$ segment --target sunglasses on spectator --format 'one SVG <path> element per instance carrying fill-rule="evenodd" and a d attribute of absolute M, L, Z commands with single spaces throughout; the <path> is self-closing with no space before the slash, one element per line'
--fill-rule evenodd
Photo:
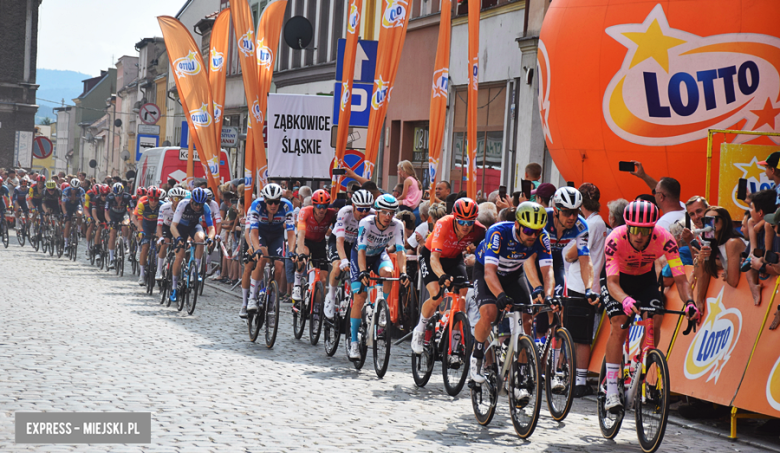
<path fill-rule="evenodd" d="M 371 207 L 356 207 L 357 212 L 364 213 L 369 213 L 371 209 Z"/>
<path fill-rule="evenodd" d="M 529 236 L 535 236 L 540 235 L 543 230 L 542 228 L 538 229 L 533 229 L 528 227 L 522 226 L 521 227 L 521 231 L 524 235 Z"/>
<path fill-rule="evenodd" d="M 469 227 L 474 225 L 476 221 L 472 220 L 466 220 L 456 219 L 457 224 L 464 227 Z"/>
<path fill-rule="evenodd" d="M 327 204 L 314 204 L 315 208 L 320 209 L 327 209 L 329 205 Z"/>
<path fill-rule="evenodd" d="M 629 229 L 629 233 L 635 235 L 648 236 L 652 233 L 653 229 L 652 227 L 647 227 L 629 226 L 628 231 Z"/>
<path fill-rule="evenodd" d="M 280 204 L 281 200 L 269 200 L 271 199 L 264 201 L 269 205 L 276 205 Z"/>

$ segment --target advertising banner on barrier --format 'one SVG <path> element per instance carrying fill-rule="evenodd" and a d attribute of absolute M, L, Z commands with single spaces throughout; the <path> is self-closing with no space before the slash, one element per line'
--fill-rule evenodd
<path fill-rule="evenodd" d="M 780 151 L 780 146 L 738 144 L 722 143 L 720 149 L 720 167 L 718 187 L 718 204 L 727 209 L 733 219 L 741 219 L 745 210 L 750 209 L 746 202 L 737 198 L 738 181 L 742 178 L 747 180 L 747 193 L 753 193 L 766 189 L 774 188 L 774 182 L 766 175 L 765 168 L 757 163 L 765 160 L 772 152 Z"/>
<path fill-rule="evenodd" d="M 293 177 L 323 179 L 331 179 L 330 172 L 335 150 L 331 145 L 331 121 L 333 98 L 328 96 L 268 94 L 268 121 L 269 177 Z"/>

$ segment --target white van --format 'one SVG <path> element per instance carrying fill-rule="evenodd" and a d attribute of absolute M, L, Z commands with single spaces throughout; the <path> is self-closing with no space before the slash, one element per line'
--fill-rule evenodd
<path fill-rule="evenodd" d="M 150 148 L 143 152 L 137 166 L 136 187 L 147 187 L 151 185 L 160 186 L 170 178 L 180 182 L 186 178 L 188 148 L 175 147 L 160 147 L 158 148 Z M 220 159 L 220 184 L 232 179 L 230 172 L 230 167 L 228 154 L 223 148 Z M 205 171 L 195 150 L 194 178 L 205 178 Z"/>

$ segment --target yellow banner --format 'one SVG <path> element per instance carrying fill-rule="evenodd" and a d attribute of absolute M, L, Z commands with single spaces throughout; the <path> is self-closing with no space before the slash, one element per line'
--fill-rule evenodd
<path fill-rule="evenodd" d="M 728 210 L 733 220 L 741 220 L 745 211 L 750 207 L 742 200 L 737 199 L 738 182 L 740 178 L 747 179 L 747 194 L 762 190 L 774 188 L 774 183 L 766 176 L 764 167 L 757 163 L 764 160 L 773 152 L 780 151 L 780 146 L 775 146 L 721 143 L 719 180 L 718 191 L 718 204 Z"/>

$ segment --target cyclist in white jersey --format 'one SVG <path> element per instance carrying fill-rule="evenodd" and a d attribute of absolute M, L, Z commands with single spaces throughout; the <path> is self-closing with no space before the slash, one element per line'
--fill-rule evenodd
<path fill-rule="evenodd" d="M 183 200 L 186 194 L 184 190 L 178 187 L 174 187 L 167 194 L 169 201 L 162 204 L 159 209 L 157 223 L 158 251 L 158 264 L 155 279 L 162 280 L 162 273 L 168 245 L 169 245 L 173 238 L 170 228 L 174 215 L 176 209 L 180 201 Z"/>
<path fill-rule="evenodd" d="M 374 200 L 372 194 L 365 190 L 359 190 L 351 197 L 352 205 L 343 207 L 339 210 L 334 228 L 328 242 L 328 259 L 332 264 L 332 269 L 329 278 L 328 292 L 325 301 L 324 313 L 327 318 L 332 319 L 335 313 L 335 296 L 337 285 L 341 272 L 349 270 L 351 252 L 354 247 L 358 233 L 359 222 L 364 218 L 375 213 L 372 207 Z"/>

